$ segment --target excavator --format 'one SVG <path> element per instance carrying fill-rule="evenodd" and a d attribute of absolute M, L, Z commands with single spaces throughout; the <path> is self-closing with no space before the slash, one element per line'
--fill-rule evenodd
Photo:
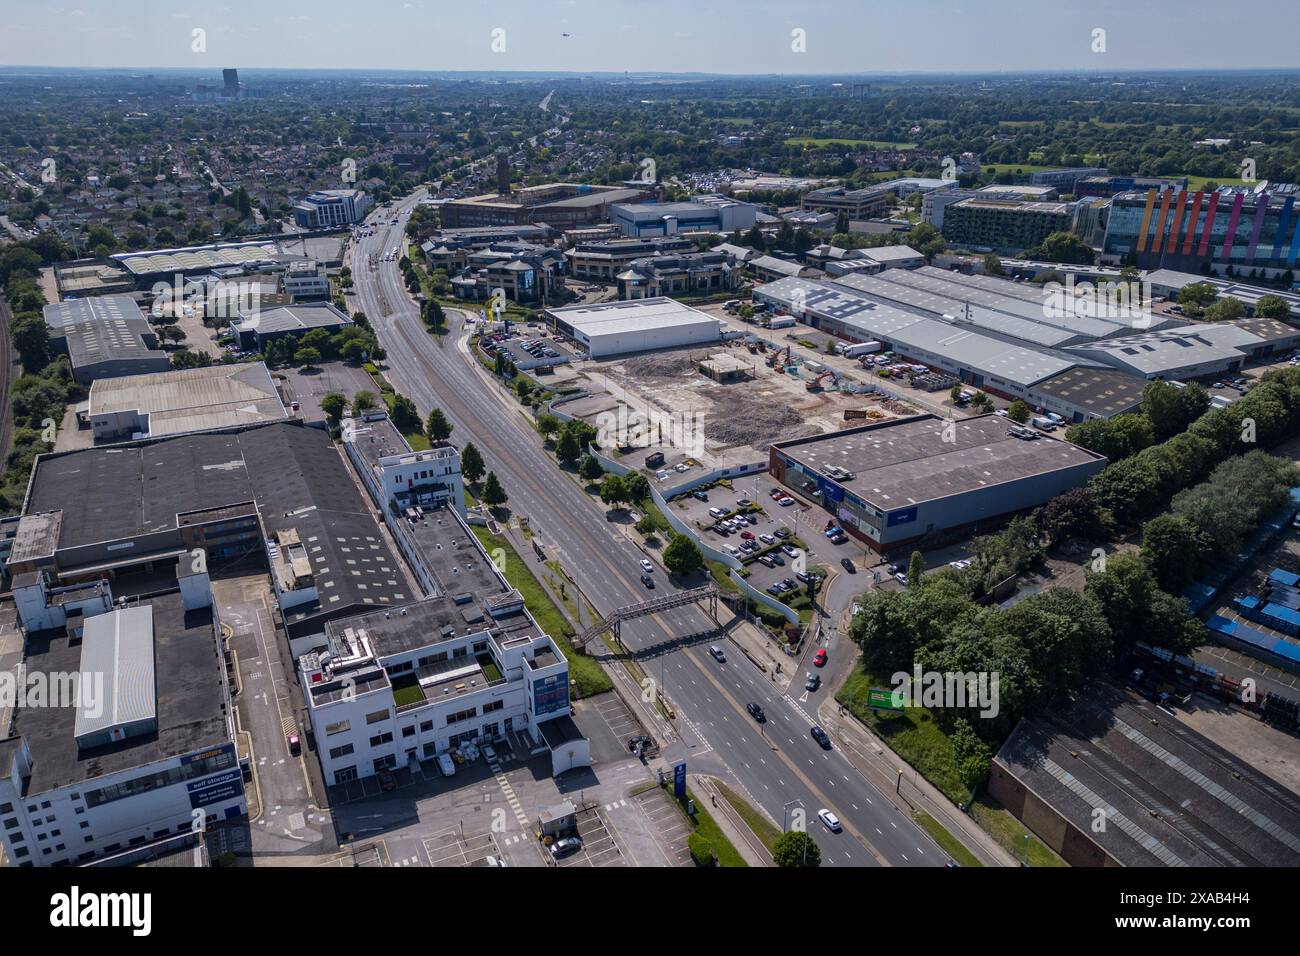
<path fill-rule="evenodd" d="M 779 349 L 774 352 L 768 364 L 778 373 L 785 373 L 791 357 L 791 348 L 788 344 L 785 350 L 785 361 L 781 360 L 781 352 Z"/>
<path fill-rule="evenodd" d="M 838 377 L 834 371 L 827 369 L 816 376 L 813 380 L 805 382 L 806 389 L 810 392 L 822 391 L 823 387 L 821 383 L 824 378 L 830 376 L 835 384 L 838 385 Z"/>

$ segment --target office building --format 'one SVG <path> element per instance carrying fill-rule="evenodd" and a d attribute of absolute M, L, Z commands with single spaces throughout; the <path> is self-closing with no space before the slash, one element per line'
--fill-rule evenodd
<path fill-rule="evenodd" d="M 325 270 L 315 260 L 305 260 L 288 264 L 281 277 L 281 286 L 286 294 L 294 302 L 313 301 L 330 298 L 331 290 L 329 278 Z"/>
<path fill-rule="evenodd" d="M 656 198 L 657 192 L 655 184 L 611 186 L 561 183 L 553 183 L 516 189 L 508 193 L 489 194 L 452 200 L 442 205 L 440 212 L 442 229 L 545 224 L 563 230 L 609 222 L 612 205 Z"/>
<path fill-rule="evenodd" d="M 613 206 L 610 211 L 612 222 L 624 236 L 643 238 L 661 236 L 674 236 L 680 233 L 730 233 L 747 230 L 756 224 L 758 211 L 756 206 L 727 197 L 706 195 L 694 197 L 686 202 L 652 203 L 620 203 Z"/>
<path fill-rule="evenodd" d="M 1110 198 L 1121 193 L 1133 191 L 1144 191 L 1155 188 L 1159 193 L 1166 190 L 1184 190 L 1189 186 L 1187 177 L 1172 178 L 1128 176 L 1093 176 L 1077 180 L 1072 193 L 1078 198 L 1091 197 Z"/>
<path fill-rule="evenodd" d="M 694 239 L 683 236 L 623 238 L 578 243 L 563 253 L 568 263 L 568 272 L 574 279 L 613 282 L 618 274 L 634 261 L 653 256 L 692 253 L 698 249 Z"/>
<path fill-rule="evenodd" d="M 1075 185 L 1078 180 L 1089 177 L 1106 175 L 1109 171 L 1103 167 L 1075 167 L 1071 168 L 1050 169 L 1036 171 L 1030 174 L 1029 180 L 1032 185 L 1052 186 L 1060 192 L 1073 194 Z"/>
<path fill-rule="evenodd" d="M 305 197 L 294 206 L 295 221 L 299 227 L 307 229 L 326 229 L 351 225 L 363 220 L 371 204 L 368 195 L 361 189 L 333 189 L 314 192 Z"/>
<path fill-rule="evenodd" d="M 948 206 L 944 212 L 942 232 L 949 244 L 983 250 L 1017 252 L 1037 246 L 1052 233 L 1072 231 L 1074 219 L 1073 204 L 989 199 L 971 197 Z"/>
<path fill-rule="evenodd" d="M 652 298 L 673 295 L 701 295 L 734 289 L 738 283 L 740 269 L 733 265 L 725 253 L 709 251 L 653 256 L 634 260 L 616 276 L 619 298 L 623 300 Z"/>

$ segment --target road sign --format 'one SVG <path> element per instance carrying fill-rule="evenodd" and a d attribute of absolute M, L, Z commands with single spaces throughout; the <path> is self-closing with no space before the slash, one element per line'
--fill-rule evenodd
<path fill-rule="evenodd" d="M 900 711 L 904 709 L 900 701 L 896 701 L 893 692 L 887 689 L 870 688 L 868 694 L 868 706 L 875 710 Z"/>
<path fill-rule="evenodd" d="M 687 766 L 685 762 L 674 765 L 674 795 L 679 798 L 684 798 L 686 794 L 686 778 Z"/>

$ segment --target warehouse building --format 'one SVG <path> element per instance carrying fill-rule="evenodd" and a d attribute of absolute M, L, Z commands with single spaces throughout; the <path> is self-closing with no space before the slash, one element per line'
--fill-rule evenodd
<path fill-rule="evenodd" d="M 49 329 L 49 341 L 51 350 L 69 355 L 75 381 L 87 386 L 98 378 L 133 375 L 170 369 L 170 355 L 157 348 L 157 335 L 131 296 L 114 295 L 64 301 L 43 307 L 43 317 Z"/>
<path fill-rule="evenodd" d="M 718 195 L 700 195 L 687 202 L 649 203 L 619 203 L 612 206 L 610 212 L 612 222 L 624 236 L 639 238 L 677 235 L 681 233 L 729 233 L 746 230 L 755 225 L 758 209 L 754 205 Z"/>
<path fill-rule="evenodd" d="M 1068 422 L 1077 423 L 1096 418 L 1106 419 L 1139 410 L 1148 381 L 1144 378 L 1112 369 L 1079 366 L 1038 382 L 1026 391 L 1025 400 L 1031 405 L 1059 415 Z"/>
<path fill-rule="evenodd" d="M 770 445 L 769 470 L 777 480 L 821 505 L 848 532 L 879 552 L 893 551 L 960 530 L 987 525 L 1000 518 L 1036 506 L 1065 491 L 1080 486 L 1104 468 L 1107 459 L 1069 443 L 1042 436 L 992 414 L 953 422 L 926 414 Z"/>
<path fill-rule="evenodd" d="M 548 309 L 545 313 L 555 329 L 583 348 L 593 360 L 629 353 L 717 343 L 721 341 L 721 322 L 703 312 L 668 298 L 651 298 Z"/>
<path fill-rule="evenodd" d="M 122 589 L 116 602 L 107 581 L 81 588 L 98 592 L 95 598 L 66 591 L 50 596 L 59 612 L 68 607 L 77 611 L 25 629 L 21 674 L 29 687 L 37 680 L 66 691 L 31 706 L 20 700 L 13 712 L 8 736 L 0 740 L 0 841 L 11 864 L 22 866 L 79 865 L 191 832 L 197 820 L 202 827 L 247 814 L 242 771 L 237 757 L 229 689 L 206 575 L 167 587 L 154 575 L 149 580 L 150 597 Z M 15 579 L 15 598 L 20 601 L 47 586 L 43 576 L 31 571 Z"/>
<path fill-rule="evenodd" d="M 286 337 L 300 337 L 310 331 L 319 328 L 333 334 L 352 324 L 351 319 L 330 302 L 310 302 L 276 307 L 264 310 L 241 311 L 230 327 L 241 349 L 250 352 L 261 352 L 267 342 Z"/>
<path fill-rule="evenodd" d="M 1192 867 L 1300 867 L 1300 798 L 1251 763 L 1229 753 L 1182 721 L 1166 719 L 1155 706 L 1127 690 L 1096 681 L 1083 694 L 1019 724 L 994 759 L 987 790 L 1071 866 Z"/>
<path fill-rule="evenodd" d="M 1300 343 L 1300 329 L 1270 320 L 1249 320 L 1239 323 L 1191 324 L 1168 329 L 1144 332 L 1070 347 L 1067 351 L 1147 379 L 1190 380 L 1239 371 L 1247 358 L 1265 358 L 1271 354 L 1289 351 Z"/>
<path fill-rule="evenodd" d="M 1152 295 L 1175 300 L 1181 290 L 1187 286 L 1197 284 L 1209 284 L 1218 298 L 1233 297 L 1242 302 L 1249 314 L 1253 314 L 1258 301 L 1265 296 L 1273 296 L 1283 299 L 1289 306 L 1291 320 L 1300 321 L 1300 292 L 1250 285 L 1235 281 L 1166 269 L 1151 271 L 1145 278 L 1150 284 Z"/>
<path fill-rule="evenodd" d="M 286 419 L 288 415 L 265 363 L 246 363 L 177 370 L 96 380 L 91 386 L 86 417 L 97 441 L 158 437 Z"/>
<path fill-rule="evenodd" d="M 8 563 L 9 573 L 42 572 L 58 587 L 97 582 L 152 569 L 174 567 L 177 558 L 201 549 L 208 565 L 256 554 L 265 555 L 291 644 L 323 633 L 325 621 L 379 605 L 406 603 L 418 596 L 379 530 L 357 486 L 326 432 L 293 422 L 274 422 L 225 431 L 197 433 L 38 456 Z"/>
<path fill-rule="evenodd" d="M 438 597 L 329 622 L 324 649 L 304 654 L 299 661 L 310 719 L 327 783 L 338 784 L 450 752 L 464 744 L 508 740 L 516 753 L 531 753 L 552 736 L 542 728 L 554 721 L 571 723 L 568 660 L 527 611 L 520 593 L 512 588 L 459 517 L 444 509 L 438 510 L 440 547 L 429 567 L 441 584 Z M 587 741 L 577 732 L 550 751 L 553 775 L 591 763 Z"/>

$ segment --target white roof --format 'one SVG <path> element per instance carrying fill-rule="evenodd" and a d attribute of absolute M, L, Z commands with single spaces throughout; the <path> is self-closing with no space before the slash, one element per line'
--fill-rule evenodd
<path fill-rule="evenodd" d="M 701 311 L 666 297 L 572 306 L 548 310 L 551 315 L 571 325 L 574 330 L 589 337 L 686 326 L 707 325 L 720 330 L 721 322 Z"/>
<path fill-rule="evenodd" d="M 115 727 L 157 719 L 157 709 L 155 677 L 153 607 L 146 604 L 133 607 L 121 608 L 84 619 L 80 672 L 102 682 L 102 686 L 82 687 L 74 724 L 74 736 L 78 739 Z"/>
<path fill-rule="evenodd" d="M 1071 346 L 1070 350 L 1090 355 L 1117 367 L 1126 367 L 1146 375 L 1156 375 L 1194 366 L 1242 359 L 1241 348 L 1258 344 L 1263 340 L 1242 327 L 1229 323 L 1188 325 L 1093 342 L 1085 345 Z"/>

